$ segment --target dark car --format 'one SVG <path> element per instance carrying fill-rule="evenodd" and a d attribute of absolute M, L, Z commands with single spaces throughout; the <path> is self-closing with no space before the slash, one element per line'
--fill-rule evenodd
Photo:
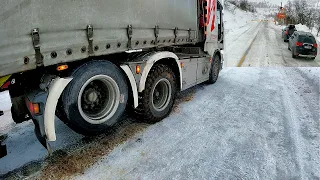
<path fill-rule="evenodd" d="M 313 59 L 315 59 L 317 55 L 318 44 L 315 38 L 311 33 L 307 32 L 295 31 L 292 36 L 289 38 L 288 49 L 292 51 L 292 56 L 293 58 L 300 57 L 307 57 Z"/>
<path fill-rule="evenodd" d="M 289 24 L 291 25 L 286 26 L 282 31 L 282 37 L 284 40 L 284 42 L 288 42 L 289 39 L 296 30 L 297 32 L 295 25 Z"/>

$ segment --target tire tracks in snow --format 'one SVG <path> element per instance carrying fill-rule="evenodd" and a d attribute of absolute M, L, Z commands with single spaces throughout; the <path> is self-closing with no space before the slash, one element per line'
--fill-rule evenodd
<path fill-rule="evenodd" d="M 319 158 L 319 149 L 317 153 L 317 145 L 313 145 L 313 141 L 315 142 L 319 140 L 319 130 L 313 126 L 317 126 L 314 123 L 310 125 L 310 128 L 315 128 L 313 137 L 308 137 L 304 134 L 307 133 L 308 135 L 310 129 L 303 127 L 307 123 L 311 120 L 312 121 L 313 117 L 307 116 L 305 115 L 314 113 L 312 109 L 307 112 L 307 108 L 304 108 L 306 103 L 301 94 L 296 91 L 296 86 L 294 82 L 298 77 L 290 79 L 292 69 L 281 69 L 280 73 L 282 77 L 283 85 L 282 83 L 283 93 L 283 106 L 285 107 L 284 128 L 285 131 L 287 148 L 291 153 L 295 163 L 296 169 L 298 172 L 299 179 L 306 179 L 319 178 L 319 174 L 320 168 L 318 163 L 320 159 L 316 160 L 315 158 Z M 312 164 L 315 162 L 317 164 Z M 314 162 L 310 161 L 313 160 Z"/>

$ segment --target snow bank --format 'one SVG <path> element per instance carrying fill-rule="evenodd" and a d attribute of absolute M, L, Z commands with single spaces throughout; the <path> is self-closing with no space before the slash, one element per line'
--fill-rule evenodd
<path fill-rule="evenodd" d="M 251 21 L 256 19 L 256 18 L 253 13 L 245 12 L 239 9 L 235 6 L 233 4 L 229 4 L 229 2 L 224 12 L 224 14 L 225 30 L 227 35 L 229 32 L 237 30 L 239 28 L 244 26 Z"/>
<path fill-rule="evenodd" d="M 9 131 L 14 125 L 14 124 L 11 118 L 11 114 L 9 110 L 10 110 L 11 106 L 11 102 L 10 98 L 9 93 L 8 91 L 3 91 L 5 92 L 0 92 L 0 110 L 4 111 L 4 115 L 2 116 L 0 116 L 0 135 L 6 133 L 6 131 Z"/>
<path fill-rule="evenodd" d="M 3 91 L 5 92 L 0 92 L 0 110 L 5 111 L 6 111 L 10 110 L 11 106 L 11 102 L 10 98 L 9 93 L 8 91 Z M 1 123 L 0 125 L 1 127 Z"/>

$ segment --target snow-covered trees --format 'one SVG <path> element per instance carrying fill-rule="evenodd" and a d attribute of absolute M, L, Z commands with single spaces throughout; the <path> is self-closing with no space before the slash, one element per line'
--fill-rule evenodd
<path fill-rule="evenodd" d="M 254 3 L 252 3 L 247 0 L 226 0 L 226 2 L 228 2 L 245 11 L 254 12 L 252 13 L 256 12 L 255 6 L 252 4 Z"/>
<path fill-rule="evenodd" d="M 315 24 L 315 27 L 317 31 L 317 36 L 319 36 L 320 34 L 320 12 L 318 9 L 316 12 L 315 18 L 315 22 L 314 20 Z"/>
<path fill-rule="evenodd" d="M 311 29 L 319 24 L 320 22 L 316 22 L 317 18 L 319 15 L 319 10 L 317 10 L 311 3 L 306 0 L 289 0 L 286 6 L 285 5 L 286 13 L 286 17 L 287 23 L 293 24 L 297 24 L 300 23 L 305 25 Z"/>

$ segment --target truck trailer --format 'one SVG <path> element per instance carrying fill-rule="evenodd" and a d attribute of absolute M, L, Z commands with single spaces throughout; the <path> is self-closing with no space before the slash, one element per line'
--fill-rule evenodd
<path fill-rule="evenodd" d="M 204 82 L 212 84 L 216 82 L 223 65 L 223 47 L 224 39 L 223 6 L 219 0 L 130 0 L 126 1 L 108 0 L 64 0 L 60 1 L 42 0 L 3 0 L 0 10 L 0 91 L 9 91 L 12 103 L 11 112 L 13 121 L 19 123 L 29 120 L 34 122 L 36 135 L 41 144 L 50 151 L 50 141 L 56 141 L 55 122 L 56 116 L 76 132 L 88 136 L 96 135 L 111 127 L 120 120 L 126 109 L 133 110 L 140 120 L 150 123 L 158 122 L 170 114 L 177 93 Z"/>

